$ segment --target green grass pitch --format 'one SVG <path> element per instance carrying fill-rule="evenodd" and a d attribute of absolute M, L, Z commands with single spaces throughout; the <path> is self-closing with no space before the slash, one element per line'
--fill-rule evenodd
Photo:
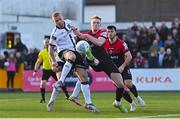
<path fill-rule="evenodd" d="M 92 92 L 92 95 L 91 93 L 93 103 L 99 108 L 101 112 L 97 114 L 93 113 L 90 111 L 76 105 L 68 100 L 64 99 L 64 94 L 60 93 L 57 100 L 55 104 L 55 106 L 52 112 L 47 112 L 46 109 L 46 104 L 41 104 L 39 103 L 40 95 L 39 93 L 4 93 L 0 92 L 0 118 L 55 118 L 133 118 L 131 117 L 138 118 L 152 117 L 159 118 L 163 117 L 172 118 L 180 118 L 180 92 L 141 92 L 139 93 L 143 98 L 146 102 L 146 106 L 144 107 L 140 106 L 135 98 L 134 99 L 137 105 L 137 108 L 135 112 L 122 113 L 117 109 L 112 106 L 112 102 L 114 101 L 115 94 L 112 92 L 102 92 L 104 93 L 96 92 Z M 129 104 L 123 99 L 122 103 L 129 109 Z M 82 94 L 80 94 L 79 98 L 84 105 L 84 100 L 82 96 Z M 50 93 L 47 93 L 46 98 L 47 102 L 50 96 Z"/>

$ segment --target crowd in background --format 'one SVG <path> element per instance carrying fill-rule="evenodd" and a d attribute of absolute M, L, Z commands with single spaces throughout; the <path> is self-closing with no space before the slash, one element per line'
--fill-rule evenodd
<path fill-rule="evenodd" d="M 172 21 L 172 25 L 169 29 L 163 21 L 158 25 L 157 26 L 155 22 L 152 22 L 152 25 L 148 28 L 145 26 L 140 26 L 136 24 L 138 23 L 134 23 L 134 25 L 128 29 L 126 33 L 122 35 L 122 39 L 126 41 L 133 56 L 133 60 L 131 66 L 131 67 L 136 68 L 171 68 L 180 67 L 180 22 L 178 18 L 176 18 Z"/>
<path fill-rule="evenodd" d="M 171 27 L 167 27 L 165 23 L 162 21 L 159 26 L 154 22 L 151 23 L 153 24 L 149 27 L 139 25 L 135 22 L 129 29 L 128 28 L 124 34 L 120 36 L 122 40 L 124 40 L 128 45 L 133 57 L 132 63 L 130 64 L 132 68 L 171 68 L 180 67 L 180 22 L 178 18 L 175 18 L 172 22 L 172 23 Z M 8 57 L 13 54 L 15 58 L 16 63 L 19 64 L 24 63 L 25 69 L 26 70 L 32 70 L 34 69 L 34 65 L 38 56 L 39 50 L 35 48 L 36 49 L 28 49 L 25 44 L 22 43 L 20 38 L 14 50 L 15 51 L 9 50 L 4 52 L 4 56 L 0 55 L 0 68 L 5 68 L 5 62 L 7 62 Z M 120 33 L 122 33 L 121 30 Z"/>

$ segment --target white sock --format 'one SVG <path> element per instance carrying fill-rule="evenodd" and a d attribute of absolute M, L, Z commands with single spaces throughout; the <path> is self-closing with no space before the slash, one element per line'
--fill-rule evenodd
<path fill-rule="evenodd" d="M 85 99 L 86 104 L 91 104 L 92 102 L 91 103 L 91 98 L 90 93 L 89 84 L 81 84 L 81 88 L 83 95 Z"/>
<path fill-rule="evenodd" d="M 71 63 L 68 61 L 67 60 L 63 67 L 61 74 L 60 80 L 61 80 L 63 84 L 65 80 L 65 79 L 70 71 L 72 67 L 72 63 Z"/>
<path fill-rule="evenodd" d="M 55 101 L 58 93 L 57 89 L 53 88 L 53 90 L 51 94 L 51 96 L 49 102 Z"/>
<path fill-rule="evenodd" d="M 135 104 L 135 102 L 133 100 L 131 104 L 130 102 L 130 105 Z"/>
<path fill-rule="evenodd" d="M 72 94 L 70 95 L 73 97 L 78 97 L 79 94 L 81 89 L 81 83 L 79 79 L 76 83 L 76 85 L 74 89 Z"/>
<path fill-rule="evenodd" d="M 118 101 L 116 100 L 114 101 L 116 105 L 120 105 L 121 103 L 121 101 Z"/>
<path fill-rule="evenodd" d="M 141 97 L 139 96 L 136 97 L 137 99 L 141 99 Z"/>

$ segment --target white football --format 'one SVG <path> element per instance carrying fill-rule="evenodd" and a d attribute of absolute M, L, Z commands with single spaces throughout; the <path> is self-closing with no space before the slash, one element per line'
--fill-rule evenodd
<path fill-rule="evenodd" d="M 80 53 L 80 54 L 84 54 L 89 50 L 90 46 L 88 42 L 83 40 L 79 41 L 76 45 L 76 51 Z"/>

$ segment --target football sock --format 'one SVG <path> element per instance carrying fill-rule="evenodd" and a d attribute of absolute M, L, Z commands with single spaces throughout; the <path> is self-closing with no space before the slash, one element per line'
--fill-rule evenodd
<path fill-rule="evenodd" d="M 116 101 L 119 101 L 119 103 L 122 97 L 124 92 L 124 88 L 116 88 Z"/>
<path fill-rule="evenodd" d="M 62 81 L 62 83 L 64 83 L 65 79 L 70 71 L 71 71 L 71 69 L 74 63 L 72 60 L 67 60 L 63 67 L 61 74 L 60 81 Z"/>
<path fill-rule="evenodd" d="M 115 105 L 121 105 L 121 101 L 118 101 L 116 100 L 114 101 Z"/>
<path fill-rule="evenodd" d="M 76 85 L 71 96 L 74 97 L 78 97 L 78 95 L 81 89 L 81 82 L 78 80 L 76 83 Z"/>
<path fill-rule="evenodd" d="M 41 93 L 41 97 L 44 101 L 45 99 L 45 88 L 40 88 Z"/>
<path fill-rule="evenodd" d="M 139 96 L 138 95 L 138 93 L 135 85 L 133 85 L 132 88 L 129 88 L 131 92 L 132 92 L 135 97 Z"/>
<path fill-rule="evenodd" d="M 86 104 L 91 104 L 92 102 L 91 103 L 91 98 L 90 91 L 89 84 L 83 82 L 82 84 L 81 82 L 81 88 L 83 95 L 85 99 Z"/>
<path fill-rule="evenodd" d="M 88 60 L 93 61 L 94 59 L 94 57 L 91 51 L 91 48 L 88 48 L 90 49 L 86 52 L 86 56 Z"/>
<path fill-rule="evenodd" d="M 51 98 L 50 98 L 49 102 L 55 101 L 58 93 L 58 90 L 55 88 L 53 88 L 53 90 L 51 94 Z"/>
<path fill-rule="evenodd" d="M 126 91 L 124 91 L 124 96 L 123 94 L 124 99 L 130 103 L 132 103 L 132 98 L 131 98 L 129 93 Z"/>
<path fill-rule="evenodd" d="M 67 99 L 69 98 L 69 95 L 67 89 L 65 85 L 64 85 L 61 87 Z"/>

